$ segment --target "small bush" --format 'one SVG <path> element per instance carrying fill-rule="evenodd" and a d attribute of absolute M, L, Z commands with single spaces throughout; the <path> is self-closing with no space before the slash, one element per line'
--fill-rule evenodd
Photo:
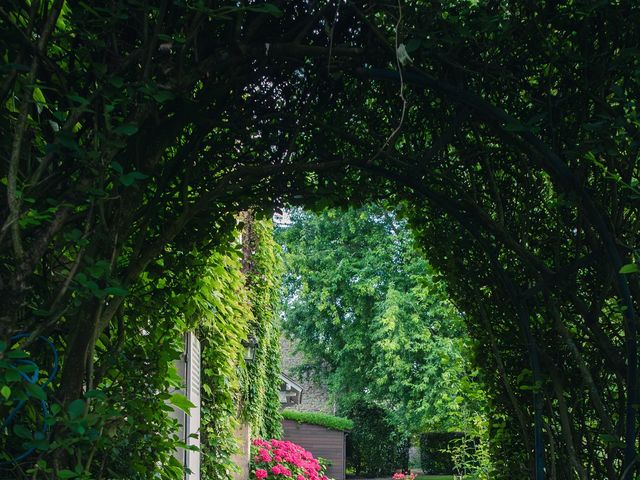
<path fill-rule="evenodd" d="M 354 424 L 353 429 L 347 437 L 347 468 L 354 470 L 357 477 L 381 477 L 390 476 L 399 470 L 408 471 L 409 453 L 409 440 L 405 433 L 398 430 L 389 422 L 387 412 L 380 407 L 362 402 L 352 406 L 348 413 Z"/>
<path fill-rule="evenodd" d="M 456 432 L 431 432 L 420 435 L 420 448 L 421 466 L 424 474 L 431 474 L 450 475 L 454 474 L 454 461 L 449 450 L 450 444 L 453 440 L 461 438 L 464 434 Z"/>

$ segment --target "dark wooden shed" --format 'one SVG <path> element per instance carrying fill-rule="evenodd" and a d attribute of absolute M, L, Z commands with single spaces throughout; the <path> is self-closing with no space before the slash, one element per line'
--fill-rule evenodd
<path fill-rule="evenodd" d="M 336 480 L 345 480 L 346 450 L 346 432 L 341 430 L 334 430 L 322 426 L 283 419 L 284 440 L 290 441 L 299 445 L 312 453 L 316 459 L 320 457 L 330 461 L 331 463 L 327 470 L 327 476 Z"/>

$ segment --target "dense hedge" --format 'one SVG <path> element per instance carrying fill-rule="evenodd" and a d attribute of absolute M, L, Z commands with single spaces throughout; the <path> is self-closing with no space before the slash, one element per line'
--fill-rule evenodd
<path fill-rule="evenodd" d="M 303 423 L 307 423 L 322 426 L 329 429 L 338 430 L 352 430 L 354 425 L 352 421 L 346 418 L 315 412 L 303 412 L 292 410 L 282 410 L 282 418 Z"/>
<path fill-rule="evenodd" d="M 453 439 L 462 438 L 462 434 L 457 432 L 431 432 L 420 435 L 420 454 L 421 468 L 425 474 L 454 474 L 454 462 L 451 453 L 447 451 Z"/>
<path fill-rule="evenodd" d="M 388 413 L 381 407 L 363 402 L 359 402 L 349 408 L 348 415 L 353 421 L 353 429 L 347 437 L 347 468 L 355 470 L 356 475 L 360 477 L 379 477 L 390 476 L 398 470 L 408 471 L 409 455 L 409 440 L 406 434 L 396 429 L 388 419 Z"/>

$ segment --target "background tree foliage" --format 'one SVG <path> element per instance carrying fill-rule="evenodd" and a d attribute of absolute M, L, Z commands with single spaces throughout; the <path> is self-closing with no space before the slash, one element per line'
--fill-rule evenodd
<path fill-rule="evenodd" d="M 632 478 L 638 466 L 638 244 L 638 57 L 640 7 L 634 2 L 438 2 L 432 1 L 345 3 L 304 0 L 266 4 L 249 1 L 232 7 L 218 2 L 112 0 L 101 6 L 57 0 L 26 3 L 10 0 L 0 7 L 1 101 L 2 202 L 0 212 L 0 336 L 5 340 L 18 330 L 47 335 L 62 349 L 62 371 L 45 392 L 65 411 L 100 379 L 96 364 L 120 351 L 116 342 L 103 349 L 101 342 L 122 323 L 126 340 L 141 334 L 149 318 L 134 309 L 149 287 L 144 280 L 163 258 L 162 271 L 177 275 L 187 271 L 189 252 L 199 251 L 207 258 L 234 228 L 236 212 L 251 207 L 264 211 L 284 203 L 351 203 L 378 197 L 406 205 L 406 216 L 433 266 L 446 276 L 447 285 L 483 355 L 478 356 L 493 404 L 492 449 L 501 469 L 496 478 Z M 47 437 L 78 447 L 67 427 L 60 424 Z M 75 469 L 74 455 L 59 455 L 60 469 Z M 400 65 L 395 51 L 402 42 L 412 59 Z M 47 352 L 32 343 L 41 365 Z"/>
<path fill-rule="evenodd" d="M 297 340 L 305 359 L 303 369 L 316 375 L 329 385 L 343 414 L 350 411 L 355 404 L 380 405 L 392 417 L 387 419 L 407 436 L 424 431 L 460 430 L 469 424 L 468 417 L 481 414 L 481 385 L 471 383 L 470 342 L 466 334 L 462 316 L 449 301 L 444 284 L 416 249 L 405 222 L 379 205 L 343 210 L 325 210 L 317 214 L 294 209 L 291 214 L 291 224 L 278 230 L 278 239 L 285 249 L 284 308 L 283 325 L 286 332 Z"/>
<path fill-rule="evenodd" d="M 350 447 L 349 462 L 359 476 L 370 478 L 391 475 L 398 468 L 407 468 L 409 442 L 419 433 L 430 431 L 463 431 L 472 438 L 486 438 L 485 395 L 477 374 L 471 364 L 472 344 L 466 333 L 463 317 L 449 300 L 444 283 L 416 248 L 406 223 L 382 205 L 374 204 L 345 210 L 326 209 L 317 214 L 297 209 L 291 212 L 290 223 L 277 230 L 279 242 L 284 246 L 286 266 L 283 321 L 284 330 L 297 341 L 306 361 L 300 369 L 329 385 L 341 414 L 354 420 L 355 425 L 349 436 Z"/>

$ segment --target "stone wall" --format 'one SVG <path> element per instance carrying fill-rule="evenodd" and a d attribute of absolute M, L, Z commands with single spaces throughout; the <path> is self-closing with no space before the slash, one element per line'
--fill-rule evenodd
<path fill-rule="evenodd" d="M 307 378 L 301 377 L 295 370 L 302 362 L 302 355 L 296 352 L 297 342 L 293 339 L 287 338 L 284 334 L 280 338 L 282 362 L 282 372 L 289 376 L 303 387 L 302 404 L 286 407 L 290 409 L 309 412 L 319 412 L 331 414 L 335 414 L 335 406 L 330 400 L 327 386 L 314 382 Z"/>

